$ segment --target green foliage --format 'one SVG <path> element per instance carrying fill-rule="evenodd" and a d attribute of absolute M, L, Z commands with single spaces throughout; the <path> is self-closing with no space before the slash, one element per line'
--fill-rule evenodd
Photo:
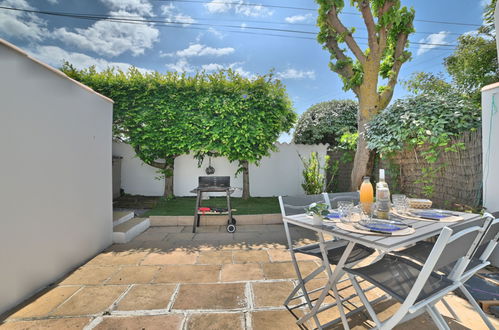
<path fill-rule="evenodd" d="M 357 116 L 358 106 L 356 102 L 349 100 L 331 100 L 333 101 L 322 102 L 312 106 L 301 115 L 295 128 L 293 139 L 295 143 L 307 144 L 328 143 L 332 148 L 341 144 L 341 137 L 346 133 L 357 131 Z"/>
<path fill-rule="evenodd" d="M 481 112 L 479 108 L 469 101 L 443 95 L 422 94 L 397 101 L 381 113 L 368 125 L 367 134 L 369 148 L 378 150 L 379 152 L 388 154 L 403 149 L 408 146 L 417 146 L 425 144 L 440 147 L 448 147 L 452 137 L 464 132 L 477 129 L 480 125 Z"/>
<path fill-rule="evenodd" d="M 330 157 L 325 155 L 324 161 L 324 165 L 321 165 L 317 152 L 312 152 L 309 158 L 305 159 L 300 155 L 299 155 L 302 162 L 304 166 L 304 170 L 302 172 L 304 181 L 302 187 L 306 194 L 319 194 L 327 190 L 328 186 L 332 183 L 332 177 L 329 183 L 326 182 L 326 174 L 329 169 L 330 163 Z M 338 164 L 332 166 L 338 166 Z"/>
<path fill-rule="evenodd" d="M 452 85 L 444 80 L 443 74 L 439 73 L 416 72 L 411 75 L 410 79 L 407 80 L 402 83 L 407 90 L 416 95 L 423 94 L 447 94 L 455 92 Z"/>
<path fill-rule="evenodd" d="M 444 61 L 447 70 L 452 77 L 453 81 L 461 91 L 467 94 L 479 105 L 481 96 L 479 91 L 483 86 L 499 81 L 499 73 L 498 62 L 495 37 L 467 34 L 459 37 L 457 49 L 448 57 Z"/>
<path fill-rule="evenodd" d="M 494 17 L 494 13 L 497 1 L 498 0 L 492 0 L 484 9 L 483 17 L 484 23 L 484 24 L 479 30 L 480 33 L 483 33 L 491 35 L 495 35 Z"/>
<path fill-rule="evenodd" d="M 91 87 L 98 92 L 109 97 L 115 101 L 113 127 L 114 137 L 124 140 L 135 148 L 141 160 L 148 164 L 153 165 L 157 159 L 166 159 L 166 165 L 173 165 L 174 157 L 191 152 L 201 156 L 210 152 L 221 156 L 225 156 L 231 161 L 242 161 L 257 162 L 274 148 L 274 143 L 282 132 L 288 131 L 292 126 L 296 117 L 283 85 L 270 74 L 251 79 L 245 78 L 231 70 L 224 70 L 209 75 L 204 73 L 188 76 L 175 73 L 142 73 L 133 68 L 126 72 L 109 69 L 99 73 L 93 68 L 77 70 L 66 62 L 62 69 L 67 75 Z M 163 171 L 166 176 L 173 175 L 170 166 Z"/>
<path fill-rule="evenodd" d="M 368 147 L 382 153 L 389 154 L 408 148 L 422 147 L 421 154 L 430 166 L 422 168 L 422 176 L 417 182 L 423 184 L 423 193 L 430 198 L 434 191 L 433 178 L 446 164 L 435 165 L 442 151 L 454 152 L 464 148 L 463 144 L 454 142 L 452 138 L 463 132 L 476 130 L 481 124 L 481 115 L 480 108 L 470 101 L 455 95 L 421 94 L 397 101 L 377 116 L 368 126 L 367 133 Z"/>
<path fill-rule="evenodd" d="M 328 206 L 326 203 L 313 203 L 306 207 L 305 209 L 306 213 L 310 215 L 314 215 L 325 216 L 329 213 Z"/>

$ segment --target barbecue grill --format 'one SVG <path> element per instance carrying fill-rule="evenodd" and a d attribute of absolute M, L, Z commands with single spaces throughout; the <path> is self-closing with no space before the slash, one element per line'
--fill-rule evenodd
<path fill-rule="evenodd" d="M 198 179 L 198 187 L 190 191 L 197 194 L 197 196 L 194 216 L 193 229 L 193 233 L 195 233 L 197 228 L 200 224 L 200 215 L 205 214 L 204 210 L 200 210 L 202 195 L 202 193 L 209 192 L 225 192 L 227 200 L 227 213 L 228 217 L 227 226 L 227 230 L 230 234 L 236 231 L 236 220 L 232 216 L 232 210 L 231 206 L 230 195 L 234 192 L 234 188 L 230 187 L 230 176 L 200 176 Z"/>

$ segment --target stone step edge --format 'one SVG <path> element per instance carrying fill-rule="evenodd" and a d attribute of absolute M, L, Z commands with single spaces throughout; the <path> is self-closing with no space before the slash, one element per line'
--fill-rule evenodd
<path fill-rule="evenodd" d="M 113 211 L 113 227 L 116 227 L 134 218 L 135 216 L 134 212 L 132 211 Z"/>
<path fill-rule="evenodd" d="M 282 215 L 279 213 L 274 213 L 272 214 L 239 215 L 232 216 L 236 219 L 236 225 L 251 225 L 282 224 Z M 193 226 L 194 216 L 149 216 L 151 226 Z M 228 219 L 227 215 L 212 215 L 208 216 L 201 216 L 200 225 L 226 225 Z"/>
<path fill-rule="evenodd" d="M 120 225 L 115 227 L 113 233 L 113 243 L 117 243 L 122 244 L 127 243 L 150 227 L 150 222 L 149 218 L 134 218 Z"/>

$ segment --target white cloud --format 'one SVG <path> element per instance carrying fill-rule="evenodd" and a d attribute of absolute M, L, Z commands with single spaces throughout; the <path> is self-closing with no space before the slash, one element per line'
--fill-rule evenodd
<path fill-rule="evenodd" d="M 236 50 L 232 47 L 216 48 L 211 47 L 201 44 L 191 44 L 187 48 L 178 51 L 174 53 L 163 53 L 159 55 L 162 57 L 172 56 L 187 57 L 212 56 L 220 56 L 232 54 Z"/>
<path fill-rule="evenodd" d="M 60 67 L 64 61 L 67 61 L 79 69 L 87 68 L 94 65 L 97 71 L 102 71 L 109 67 L 114 67 L 126 71 L 127 71 L 132 64 L 120 62 L 111 62 L 101 58 L 95 58 L 81 53 L 73 52 L 69 52 L 57 46 L 37 46 L 31 53 L 32 56 L 54 67 Z M 137 68 L 142 72 L 149 72 L 151 71 L 143 68 Z"/>
<path fill-rule="evenodd" d="M 132 12 L 136 13 L 140 15 L 144 15 L 153 16 L 153 8 L 151 4 L 148 0 L 101 0 L 101 2 L 108 6 L 111 10 L 116 11 L 123 11 Z"/>
<path fill-rule="evenodd" d="M 206 64 L 201 66 L 202 70 L 209 72 L 214 71 L 216 71 L 224 68 L 224 65 L 223 65 L 216 63 L 209 63 L 211 64 Z"/>
<path fill-rule="evenodd" d="M 284 71 L 276 73 L 276 77 L 280 79 L 315 79 L 315 71 L 312 70 L 308 71 L 304 71 L 291 68 L 289 68 Z"/>
<path fill-rule="evenodd" d="M 484 8 L 488 5 L 490 4 L 490 0 L 482 0 L 480 1 L 480 5 L 483 9 Z"/>
<path fill-rule="evenodd" d="M 160 7 L 162 15 L 164 15 L 166 19 L 166 20 L 171 21 L 177 23 L 183 23 L 182 26 L 187 26 L 191 24 L 196 22 L 196 20 L 190 16 L 184 14 L 179 12 L 175 6 L 171 3 L 167 5 L 163 5 Z"/>
<path fill-rule="evenodd" d="M 241 23 L 240 27 L 241 25 L 241 29 L 243 29 L 244 30 L 247 26 L 247 24 L 245 23 Z"/>
<path fill-rule="evenodd" d="M 178 72 L 182 73 L 186 72 L 185 73 L 195 72 L 195 68 L 191 66 L 185 58 L 180 58 L 176 63 L 172 63 L 166 64 L 166 66 L 169 70 Z"/>
<path fill-rule="evenodd" d="M 243 0 L 240 0 L 235 2 L 232 0 L 212 0 L 204 5 L 208 12 L 213 14 L 216 13 L 226 13 L 232 11 L 237 14 L 250 17 L 258 17 L 269 16 L 273 15 L 273 11 L 265 7 L 260 4 L 251 4 Z"/>
<path fill-rule="evenodd" d="M 58 2 L 58 0 L 46 0 L 51 4 L 57 4 Z"/>
<path fill-rule="evenodd" d="M 216 37 L 220 39 L 223 39 L 225 36 L 226 35 L 212 27 L 209 27 L 208 30 L 208 32 L 212 34 Z"/>
<path fill-rule="evenodd" d="M 14 37 L 34 41 L 41 41 L 47 35 L 46 22 L 33 13 L 29 13 L 17 11 L 1 10 L 0 13 L 0 36 Z M 35 9 L 25 0 L 7 0 L 3 1 L 0 1 L 1 6 L 23 9 Z"/>
<path fill-rule="evenodd" d="M 84 50 L 90 50 L 100 55 L 111 56 L 117 56 L 126 52 L 130 52 L 134 56 L 144 54 L 145 50 L 152 48 L 154 43 L 159 40 L 159 30 L 150 25 L 121 23 L 101 20 L 86 28 L 75 28 L 73 32 L 64 27 L 56 29 L 52 34 L 53 37 Z M 131 16 L 131 13 L 121 11 L 111 13 L 112 15 L 121 16 Z"/>
<path fill-rule="evenodd" d="M 288 23 L 295 23 L 307 21 L 312 17 L 312 14 L 308 13 L 310 14 L 298 15 L 290 16 L 285 18 L 285 21 Z"/>
<path fill-rule="evenodd" d="M 448 44 L 448 42 L 444 40 L 450 33 L 446 31 L 440 31 L 440 32 L 433 34 L 431 34 L 424 38 L 419 41 L 421 43 L 428 43 L 432 45 L 420 45 L 417 51 L 418 56 L 423 54 L 436 47 L 438 47 L 438 44 Z"/>

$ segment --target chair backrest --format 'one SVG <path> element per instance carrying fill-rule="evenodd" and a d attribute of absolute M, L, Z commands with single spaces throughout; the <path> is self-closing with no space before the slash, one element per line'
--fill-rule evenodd
<path fill-rule="evenodd" d="M 488 213 L 484 215 L 487 216 L 491 219 L 491 223 L 481 239 L 480 244 L 477 248 L 475 252 L 473 257 L 479 259 L 483 261 L 487 261 L 497 245 L 499 240 L 499 212 L 496 212 L 492 214 Z"/>
<path fill-rule="evenodd" d="M 330 208 L 337 208 L 337 205 L 339 201 L 352 201 L 355 203 L 353 204 L 358 204 L 359 200 L 360 200 L 360 196 L 359 192 L 355 191 L 357 192 L 348 192 L 328 193 L 324 193 L 326 202 Z"/>
<path fill-rule="evenodd" d="M 314 195 L 309 195 L 287 196 L 278 196 L 282 216 L 286 216 L 298 214 L 305 213 L 305 208 L 314 202 L 319 203 L 326 203 L 323 194 L 318 194 Z"/>
<path fill-rule="evenodd" d="M 451 263 L 456 263 L 448 277 L 451 281 L 460 276 L 469 262 L 470 257 L 478 244 L 482 236 L 484 231 L 488 226 L 490 222 L 486 222 L 482 227 L 476 225 L 453 234 L 453 230 L 448 227 L 444 227 L 441 232 L 418 276 L 409 294 L 403 304 L 405 305 L 412 306 L 420 294 L 433 271 Z"/>

